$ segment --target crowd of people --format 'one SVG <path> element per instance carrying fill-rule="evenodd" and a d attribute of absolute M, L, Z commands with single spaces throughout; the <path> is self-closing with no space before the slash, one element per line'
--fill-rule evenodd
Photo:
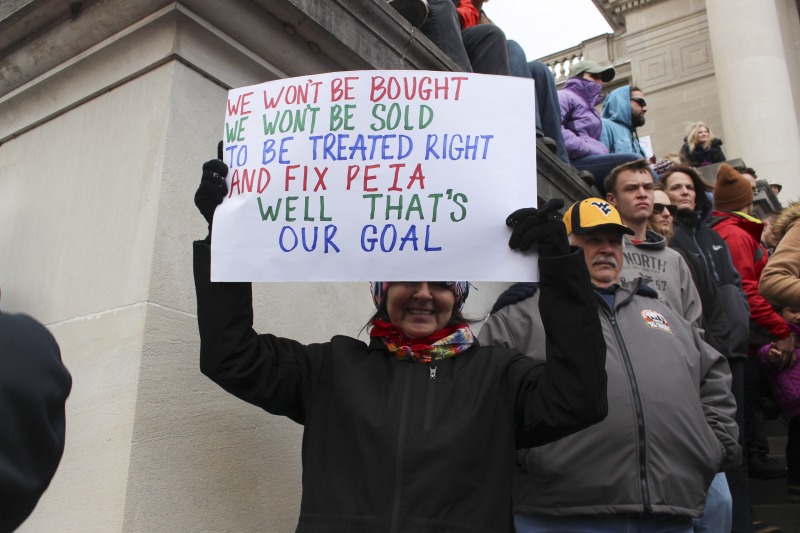
<path fill-rule="evenodd" d="M 799 207 L 792 206 L 771 221 L 772 254 L 761 242 L 764 224 L 754 217 L 754 170 L 721 164 L 714 187 L 708 187 L 694 168 L 724 161 L 720 143 L 704 123 L 693 125 L 678 163 L 656 169 L 638 142 L 637 128 L 644 124 L 647 105 L 642 88 L 626 85 L 611 91 L 598 112 L 603 85 L 614 78 L 615 70 L 587 60 L 574 63 L 564 89 L 556 91 L 549 69 L 532 61 L 487 18 L 475 0 L 430 0 L 421 30 L 466 71 L 536 78 L 537 134 L 566 164 L 589 173 L 599 195 L 574 203 L 560 216 L 563 200 L 552 199 L 540 208 L 522 209 L 506 217 L 512 250 L 538 250 L 540 282 L 515 284 L 502 293 L 476 336 L 462 309 L 471 287 L 468 281 L 371 282 L 371 294 L 377 311 L 369 322 L 369 343 L 342 335 L 313 346 L 253 330 L 252 289 L 249 283 L 212 283 L 209 277 L 210 243 L 214 209 L 225 195 L 226 165 L 215 159 L 205 164 L 195 202 L 209 224 L 209 236 L 193 245 L 202 371 L 227 391 L 272 413 L 303 423 L 303 495 L 297 531 L 512 531 L 777 532 L 779 528 L 752 520 L 748 479 L 786 477 L 788 501 L 800 502 L 800 387 L 796 334 L 800 328 Z M 762 378 L 766 378 L 789 426 L 785 466 L 770 456 L 760 404 Z"/>
<path fill-rule="evenodd" d="M 201 370 L 232 395 L 303 424 L 304 492 L 297 531 L 366 531 L 401 530 L 546 532 L 551 531 L 780 531 L 752 519 L 749 502 L 748 478 L 787 477 L 787 500 L 800 503 L 800 401 L 795 336 L 800 327 L 800 270 L 797 249 L 799 206 L 791 206 L 774 220 L 775 263 L 760 241 L 762 224 L 752 216 L 754 190 L 749 180 L 737 169 L 722 163 L 714 188 L 707 187 L 692 166 L 676 166 L 660 176 L 642 158 L 615 166 L 604 180 L 605 196 L 578 201 L 558 217 L 563 200 L 551 200 L 541 208 L 522 209 L 508 216 L 511 249 L 539 251 L 540 282 L 515 284 L 502 293 L 477 336 L 461 312 L 471 286 L 467 281 L 373 282 L 370 290 L 377 310 L 370 322 L 370 343 L 339 335 L 326 343 L 310 345 L 253 331 L 252 291 L 248 283 L 212 283 L 209 278 L 210 241 L 214 210 L 224 197 L 227 168 L 219 159 L 206 162 L 195 202 L 209 224 L 209 236 L 195 243 L 195 276 L 201 344 Z M 759 412 L 760 377 L 767 377 L 789 426 L 785 466 L 770 457 Z"/>
<path fill-rule="evenodd" d="M 461 313 L 472 286 L 466 281 L 373 281 L 369 289 L 376 311 L 369 321 L 369 342 L 341 335 L 313 345 L 254 331 L 251 284 L 210 282 L 210 246 L 214 212 L 227 193 L 227 166 L 218 158 L 205 163 L 194 202 L 210 228 L 205 239 L 194 242 L 194 271 L 201 345 L 200 370 L 232 395 L 303 425 L 303 493 L 297 532 L 437 531 L 500 532 L 778 532 L 779 528 L 752 520 L 748 493 L 748 478 L 786 478 L 787 501 L 800 504 L 800 257 L 800 202 L 758 220 L 754 214 L 755 170 L 727 165 L 721 142 L 702 121 L 691 124 L 677 162 L 656 167 L 646 157 L 636 132 L 644 124 L 647 105 L 642 89 L 627 85 L 602 95 L 603 85 L 615 79 L 615 69 L 586 60 L 575 62 L 563 90 L 556 91 L 551 71 L 543 63 L 527 60 L 521 48 L 488 19 L 479 0 L 389 0 L 464 70 L 536 79 L 536 134 L 565 164 L 585 173 L 599 195 L 573 203 L 562 216 L 563 200 L 553 198 L 542 207 L 517 210 L 506 218 L 512 250 L 538 252 L 539 282 L 514 284 L 501 294 L 476 336 L 471 329 L 478 323 Z M 0 392 L 0 414 L 12 423 L 0 439 L 0 531 L 12 531 L 28 517 L 52 478 L 64 450 L 64 405 L 73 384 L 53 336 L 28 316 L 0 313 Z M 761 398 L 772 395 L 787 425 L 786 466 L 770 457 Z M 706 184 L 695 168 L 720 164 L 713 187 Z"/>
<path fill-rule="evenodd" d="M 693 256 L 703 259 L 693 269 L 693 277 L 701 294 L 704 311 L 722 311 L 722 321 L 709 316 L 705 323 L 709 343 L 717 347 L 722 334 L 727 336 L 730 349 L 726 354 L 733 378 L 733 392 L 737 401 L 737 417 L 741 430 L 745 460 L 738 472 L 727 472 L 734 503 L 734 516 L 746 509 L 747 477 L 762 479 L 787 477 L 787 501 L 800 503 L 798 495 L 800 441 L 797 416 L 800 403 L 800 370 L 796 365 L 797 355 L 796 330 L 799 317 L 794 311 L 800 304 L 800 293 L 790 290 L 796 284 L 800 284 L 800 265 L 796 254 L 797 244 L 783 238 L 799 212 L 795 203 L 775 216 L 768 236 L 764 224 L 753 216 L 754 180 L 749 179 L 755 172 L 749 168 L 735 168 L 723 163 L 719 169 L 714 187 L 708 187 L 693 167 L 677 165 L 658 177 L 654 194 L 656 207 L 650 219 L 650 228 L 669 239 L 669 245 L 688 257 Z M 775 398 L 788 428 L 788 439 L 785 451 L 786 467 L 770 456 L 769 444 L 764 431 L 763 396 Z M 775 526 L 761 526 L 762 531 L 778 531 Z M 781 247 L 782 253 L 773 262 L 774 252 Z M 702 295 L 712 289 L 716 294 Z M 786 263 L 787 252 L 793 257 Z M 701 278 L 694 273 L 703 270 Z"/>

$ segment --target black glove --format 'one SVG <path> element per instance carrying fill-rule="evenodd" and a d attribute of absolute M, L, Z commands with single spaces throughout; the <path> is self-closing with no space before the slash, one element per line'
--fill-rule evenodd
<path fill-rule="evenodd" d="M 556 257 L 570 254 L 570 248 L 565 226 L 561 218 L 555 218 L 551 216 L 564 206 L 563 199 L 555 198 L 549 200 L 541 209 L 531 208 L 518 209 L 507 218 L 506 224 L 513 229 L 509 242 L 510 248 L 525 251 L 529 250 L 533 244 L 538 244 L 539 257 Z"/>
<path fill-rule="evenodd" d="M 216 207 L 221 203 L 228 191 L 225 179 L 228 172 L 228 167 L 222 160 L 222 141 L 219 142 L 218 149 L 218 159 L 213 159 L 205 163 L 202 168 L 201 182 L 195 194 L 194 201 L 200 212 L 207 221 L 210 229 Z"/>
<path fill-rule="evenodd" d="M 507 289 L 499 296 L 489 314 L 493 314 L 505 307 L 522 301 L 535 295 L 538 289 L 538 282 L 520 282 L 514 284 Z"/>

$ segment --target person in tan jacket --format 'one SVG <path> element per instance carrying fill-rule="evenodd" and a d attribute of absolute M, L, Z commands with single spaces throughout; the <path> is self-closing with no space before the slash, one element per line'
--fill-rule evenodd
<path fill-rule="evenodd" d="M 779 243 L 764 269 L 759 282 L 759 291 L 765 299 L 774 304 L 796 308 L 800 308 L 800 222 L 800 202 L 794 202 L 784 209 L 775 221 L 772 231 Z"/>

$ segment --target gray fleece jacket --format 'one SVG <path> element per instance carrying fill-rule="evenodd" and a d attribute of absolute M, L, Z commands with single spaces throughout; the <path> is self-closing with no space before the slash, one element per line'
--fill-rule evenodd
<path fill-rule="evenodd" d="M 637 279 L 616 287 L 614 310 L 598 294 L 598 307 L 607 348 L 606 367 L 608 378 L 608 416 L 602 422 L 552 443 L 529 450 L 514 482 L 514 513 L 566 516 L 629 513 L 658 513 L 696 517 L 703 513 L 708 485 L 716 473 L 740 463 L 742 451 L 737 443 L 738 429 L 734 419 L 736 407 L 730 388 L 730 370 L 724 357 L 703 341 L 697 330 L 661 301 L 653 290 Z M 518 348 L 534 359 L 545 360 L 545 338 L 536 295 L 507 306 L 490 315 L 479 334 L 480 342 Z"/>
<path fill-rule="evenodd" d="M 626 235 L 624 239 L 624 261 L 621 273 L 621 282 L 641 277 L 675 310 L 685 319 L 702 330 L 702 306 L 700 297 L 691 275 L 691 271 L 682 256 L 677 252 L 667 247 L 665 237 L 648 230 L 644 241 L 634 242 Z"/>

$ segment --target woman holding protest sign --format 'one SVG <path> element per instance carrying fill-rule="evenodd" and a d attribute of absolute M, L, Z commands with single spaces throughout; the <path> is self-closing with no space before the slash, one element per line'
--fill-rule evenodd
<path fill-rule="evenodd" d="M 447 531 L 507 532 L 510 526 L 513 459 L 515 450 L 550 442 L 604 419 L 606 412 L 605 346 L 583 252 L 570 250 L 563 223 L 548 216 L 564 203 L 551 201 L 542 210 L 517 210 L 506 222 L 513 227 L 509 246 L 524 251 L 538 244 L 543 319 L 547 333 L 547 364 L 538 363 L 515 350 L 477 344 L 461 310 L 469 291 L 469 282 L 372 282 L 371 289 L 377 311 L 371 320 L 370 343 L 346 336 L 335 336 L 326 343 L 304 345 L 296 341 L 253 331 L 252 284 L 210 282 L 210 236 L 194 243 L 194 269 L 201 343 L 200 370 L 228 392 L 271 413 L 286 416 L 303 425 L 303 495 L 297 532 Z M 227 167 L 220 160 L 206 162 L 195 202 L 211 227 L 214 211 L 225 195 Z"/>

